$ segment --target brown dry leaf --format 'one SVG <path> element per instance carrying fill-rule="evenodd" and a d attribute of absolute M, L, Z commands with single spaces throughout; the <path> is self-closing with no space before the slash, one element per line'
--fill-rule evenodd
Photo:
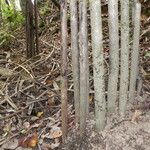
<path fill-rule="evenodd" d="M 49 150 L 50 149 L 50 145 L 46 143 L 42 143 L 41 149 L 44 150 Z"/>
<path fill-rule="evenodd" d="M 60 144 L 59 140 L 57 139 L 55 139 L 55 143 L 52 143 L 51 145 L 51 149 L 53 149 L 57 148 Z"/>
<path fill-rule="evenodd" d="M 62 135 L 62 131 L 60 130 L 61 131 L 56 131 L 52 133 L 52 137 L 55 138 L 61 137 Z"/>
<path fill-rule="evenodd" d="M 18 139 L 14 138 L 15 139 L 12 139 L 4 143 L 0 148 L 0 150 L 15 150 L 18 146 Z"/>
<path fill-rule="evenodd" d="M 58 127 L 53 127 L 51 131 L 51 134 L 50 134 L 53 139 L 58 138 L 62 136 L 62 132 L 60 128 Z"/>
<path fill-rule="evenodd" d="M 36 146 L 38 142 L 38 136 L 36 132 L 34 133 L 33 134 L 26 137 L 21 138 L 19 141 L 19 146 L 26 148 L 32 148 L 36 147 Z"/>
<path fill-rule="evenodd" d="M 24 122 L 23 125 L 24 129 L 28 130 L 30 127 L 30 123 L 28 122 Z"/>
<path fill-rule="evenodd" d="M 37 128 L 44 122 L 42 121 L 40 123 L 36 123 L 30 127 L 34 128 Z"/>
<path fill-rule="evenodd" d="M 58 85 L 54 80 L 53 83 L 54 90 L 58 91 L 60 89 Z"/>
<path fill-rule="evenodd" d="M 142 113 L 142 111 L 140 110 L 135 110 L 135 111 L 132 117 L 131 121 L 132 123 L 136 123 L 137 121 L 137 120 Z"/>
<path fill-rule="evenodd" d="M 48 91 L 47 93 L 49 97 L 53 96 L 55 94 L 51 91 Z"/>
<path fill-rule="evenodd" d="M 95 96 L 91 95 L 89 97 L 89 103 L 91 104 L 94 99 L 94 97 Z"/>
<path fill-rule="evenodd" d="M 47 79 L 46 81 L 46 85 L 52 85 L 53 84 L 53 80 Z"/>
<path fill-rule="evenodd" d="M 142 14 L 141 17 L 141 21 L 146 21 L 148 18 L 146 15 Z"/>
<path fill-rule="evenodd" d="M 55 102 L 54 97 L 49 99 L 48 98 L 47 104 L 49 107 L 54 106 L 55 106 Z"/>

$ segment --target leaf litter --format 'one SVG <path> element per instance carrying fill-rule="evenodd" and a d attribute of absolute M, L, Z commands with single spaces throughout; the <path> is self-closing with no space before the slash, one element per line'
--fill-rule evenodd
<path fill-rule="evenodd" d="M 141 49 L 140 58 L 140 68 L 142 79 L 142 85 L 136 98 L 136 103 L 134 108 L 129 107 L 125 118 L 120 118 L 115 114 L 111 114 L 111 119 L 107 119 L 109 123 L 106 127 L 104 131 L 98 134 L 95 131 L 95 123 L 93 111 L 93 107 L 92 76 L 90 77 L 91 87 L 91 94 L 89 98 L 91 111 L 87 122 L 87 133 L 83 139 L 79 138 L 77 130 L 74 121 L 73 94 L 73 87 L 71 65 L 69 65 L 68 75 L 69 81 L 69 103 L 68 107 L 69 121 L 69 131 L 68 142 L 63 146 L 61 145 L 62 141 L 61 139 L 62 133 L 61 129 L 60 106 L 60 83 L 61 85 L 60 76 L 60 32 L 57 32 L 50 37 L 51 33 L 51 29 L 42 34 L 39 39 L 41 48 L 43 52 L 34 58 L 26 60 L 23 49 L 25 49 L 25 42 L 24 33 L 21 33 L 22 37 L 15 43 L 13 43 L 13 47 L 8 50 L 2 50 L 0 54 L 4 57 L 0 66 L 3 70 L 0 76 L 0 146 L 0 150 L 10 149 L 23 150 L 39 149 L 42 150 L 56 149 L 75 150 L 81 149 L 100 150 L 106 149 L 107 150 L 149 150 L 150 144 L 149 140 L 150 138 L 150 121 L 149 117 L 150 113 L 150 80 L 149 76 L 150 70 L 150 60 L 149 53 L 150 47 L 149 28 L 150 20 L 146 18 L 142 23 L 142 29 L 140 45 Z M 104 41 L 104 48 L 106 61 L 106 65 L 108 65 L 109 52 L 108 47 L 108 40 Z M 69 50 L 68 55 L 68 61 L 70 62 L 71 57 Z M 55 23 L 56 30 L 58 30 L 58 24 Z M 108 35 L 105 35 L 103 39 L 107 39 Z M 106 32 L 107 34 L 107 28 L 102 29 Z M 90 68 L 92 68 L 92 64 L 90 62 Z M 91 52 L 90 54 L 90 60 L 91 58 Z"/>

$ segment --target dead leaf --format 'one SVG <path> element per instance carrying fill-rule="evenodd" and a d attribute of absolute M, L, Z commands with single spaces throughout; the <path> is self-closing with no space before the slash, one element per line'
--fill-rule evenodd
<path fill-rule="evenodd" d="M 49 97 L 50 97 L 54 96 L 54 93 L 52 91 L 48 91 L 47 93 Z"/>
<path fill-rule="evenodd" d="M 94 97 L 95 96 L 91 95 L 89 97 L 89 103 L 91 104 L 94 99 Z"/>
<path fill-rule="evenodd" d="M 49 107 L 55 106 L 55 101 L 53 96 L 52 98 L 48 99 L 47 104 Z"/>
<path fill-rule="evenodd" d="M 42 112 L 37 112 L 37 117 L 41 117 L 44 113 Z"/>
<path fill-rule="evenodd" d="M 18 140 L 16 139 L 11 139 L 13 140 L 9 140 L 9 141 L 4 143 L 2 146 L 3 147 L 0 147 L 1 150 L 7 150 L 5 149 L 13 150 L 17 148 L 18 144 Z"/>
<path fill-rule="evenodd" d="M 58 91 L 60 89 L 58 85 L 54 80 L 53 83 L 54 90 Z"/>
<path fill-rule="evenodd" d="M 52 85 L 53 83 L 53 81 L 48 79 L 46 81 L 46 85 Z"/>
<path fill-rule="evenodd" d="M 41 149 L 44 150 L 49 150 L 50 149 L 50 145 L 46 143 L 42 143 Z"/>
<path fill-rule="evenodd" d="M 4 132 L 3 137 L 6 137 L 11 131 L 11 123 L 7 123 L 4 127 L 3 130 Z"/>
<path fill-rule="evenodd" d="M 32 128 L 37 128 L 44 122 L 39 122 L 41 123 L 37 123 L 33 125 L 32 124 Z"/>
<path fill-rule="evenodd" d="M 30 123 L 28 122 L 24 122 L 23 125 L 24 129 L 28 130 L 30 127 Z"/>
<path fill-rule="evenodd" d="M 34 117 L 31 117 L 31 121 L 35 121 L 39 119 L 40 118 L 36 116 L 32 116 Z"/>
<path fill-rule="evenodd" d="M 60 143 L 58 139 L 55 139 L 55 143 L 52 143 L 51 145 L 51 149 L 54 149 L 60 145 Z"/>
<path fill-rule="evenodd" d="M 52 137 L 54 138 L 58 138 L 58 137 L 62 136 L 62 131 L 56 131 L 52 133 Z"/>
<path fill-rule="evenodd" d="M 137 121 L 137 120 L 142 113 L 142 111 L 140 110 L 135 110 L 135 111 L 132 117 L 131 121 L 132 123 L 136 123 Z"/>
<path fill-rule="evenodd" d="M 54 139 L 58 138 L 62 136 L 62 132 L 60 128 L 55 126 L 53 127 L 52 128 L 49 133 L 48 131 L 46 134 L 42 134 L 41 137 L 42 139 L 46 138 L 50 139 Z"/>
<path fill-rule="evenodd" d="M 14 71 L 8 68 L 4 68 L 0 67 L 0 75 L 4 76 L 9 77 L 13 76 L 15 73 Z"/>
<path fill-rule="evenodd" d="M 24 137 L 19 140 L 19 144 L 18 145 L 25 148 L 32 148 L 36 147 L 36 146 L 38 142 L 38 136 L 36 132 L 34 133 L 33 134 L 26 137 Z"/>
<path fill-rule="evenodd" d="M 53 127 L 50 134 L 53 139 L 58 138 L 62 136 L 62 132 L 60 128 L 58 127 Z"/>

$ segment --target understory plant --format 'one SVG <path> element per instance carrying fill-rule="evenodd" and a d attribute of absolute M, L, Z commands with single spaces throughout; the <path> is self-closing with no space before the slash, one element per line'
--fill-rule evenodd
<path fill-rule="evenodd" d="M 23 26 L 25 19 L 21 12 L 15 9 L 15 7 L 13 3 L 12 4 L 8 4 L 3 0 L 1 2 L 1 20 L 2 18 L 0 29 L 0 47 L 2 47 L 6 46 L 11 43 L 14 38 L 15 38 L 14 35 L 18 29 L 19 29 Z"/>

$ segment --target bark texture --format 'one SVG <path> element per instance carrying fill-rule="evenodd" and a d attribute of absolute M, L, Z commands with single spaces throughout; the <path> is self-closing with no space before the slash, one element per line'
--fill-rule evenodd
<path fill-rule="evenodd" d="M 125 113 L 127 100 L 128 98 L 128 91 L 129 75 L 129 0 L 121 0 L 121 56 L 120 77 L 120 83 L 119 100 L 119 110 L 121 115 L 124 115 Z"/>
<path fill-rule="evenodd" d="M 31 0 L 26 0 L 26 12 L 25 10 L 26 18 L 26 38 L 27 48 L 26 52 L 27 58 L 30 58 L 38 54 L 39 54 L 38 45 L 38 22 L 37 9 L 36 0 L 34 4 L 33 4 Z"/>
<path fill-rule="evenodd" d="M 135 3 L 134 13 L 135 11 L 134 18 L 134 25 L 133 40 L 133 45 L 131 55 L 131 63 L 130 78 L 129 96 L 129 99 L 131 103 L 134 101 L 135 93 L 136 82 L 138 73 L 139 57 L 139 48 L 140 32 L 140 24 L 141 8 L 141 4 L 137 1 L 139 0 L 135 0 L 134 5 Z"/>
<path fill-rule="evenodd" d="M 61 87 L 61 110 L 62 124 L 63 140 L 65 143 L 67 134 L 68 126 L 68 122 L 67 105 L 67 0 L 61 0 L 61 41 L 62 47 L 61 51 L 62 49 L 61 60 L 61 78 L 62 76 L 61 82 L 62 80 Z"/>
<path fill-rule="evenodd" d="M 34 30 L 34 7 L 32 2 L 30 1 L 32 0 L 26 0 L 26 41 L 27 47 L 26 52 L 27 58 L 31 58 L 31 57 L 35 56 L 36 53 L 35 50 L 34 35 L 35 37 Z"/>
<path fill-rule="evenodd" d="M 70 5 L 71 21 L 71 42 L 72 58 L 72 65 L 73 73 L 74 89 L 74 97 L 75 111 L 76 123 L 79 123 L 80 109 L 79 110 L 80 102 L 80 84 L 79 80 L 80 76 L 79 66 L 80 68 L 79 59 L 79 53 L 78 36 L 78 19 L 77 4 L 77 0 L 70 0 Z"/>
<path fill-rule="evenodd" d="M 112 112 L 115 111 L 116 106 L 115 105 L 118 96 L 117 92 L 118 88 L 118 81 L 119 63 L 119 36 L 118 31 L 119 27 L 118 22 L 118 0 L 109 0 L 108 3 L 109 22 L 109 31 L 110 49 L 110 65 L 108 87 L 108 111 Z"/>
<path fill-rule="evenodd" d="M 105 72 L 104 67 L 104 56 L 103 52 L 102 35 L 102 27 L 101 8 L 101 2 L 98 0 L 90 0 L 91 24 L 92 42 L 93 59 L 93 63 L 94 81 L 94 87 L 95 95 L 94 93 L 95 103 L 95 107 L 96 125 L 97 131 L 101 131 L 105 126 L 106 118 L 106 110 L 105 91 L 105 80 L 104 76 Z"/>
<path fill-rule="evenodd" d="M 80 57 L 80 133 L 82 138 L 85 133 L 86 123 L 86 119 L 88 111 L 88 107 L 89 91 L 89 76 L 88 53 L 88 42 L 87 25 L 87 1 L 85 0 L 80 0 L 79 5 L 79 29 L 80 31 L 79 35 L 79 39 Z"/>

